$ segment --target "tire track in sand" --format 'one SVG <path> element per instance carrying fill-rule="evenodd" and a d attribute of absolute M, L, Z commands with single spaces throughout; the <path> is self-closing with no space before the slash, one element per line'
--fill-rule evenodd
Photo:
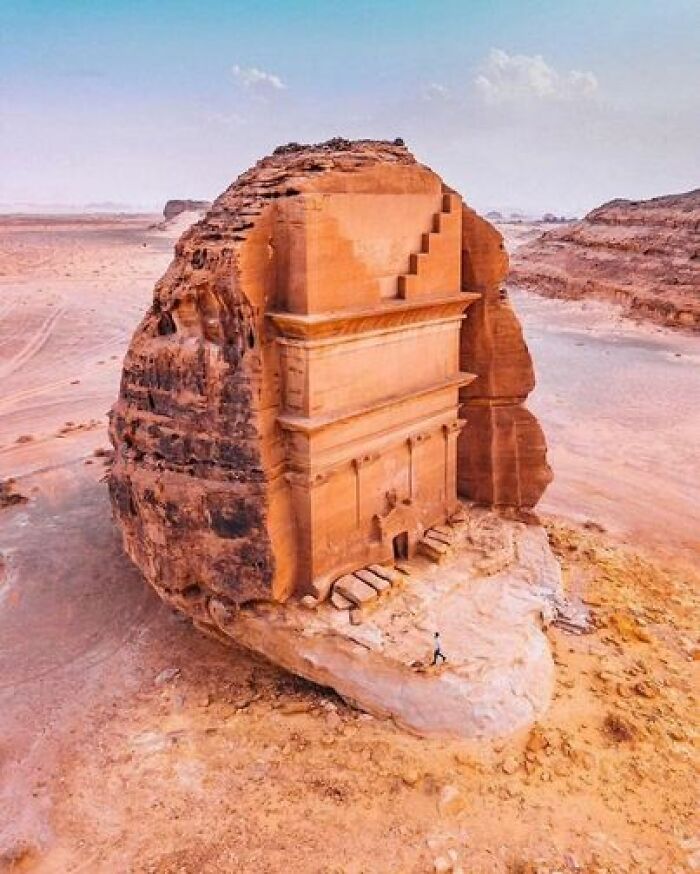
<path fill-rule="evenodd" d="M 0 364 L 0 378 L 5 378 L 20 368 L 41 350 L 49 338 L 58 319 L 62 316 L 65 311 L 65 307 L 60 307 L 49 316 L 40 326 L 21 350 L 11 357 L 4 364 Z"/>

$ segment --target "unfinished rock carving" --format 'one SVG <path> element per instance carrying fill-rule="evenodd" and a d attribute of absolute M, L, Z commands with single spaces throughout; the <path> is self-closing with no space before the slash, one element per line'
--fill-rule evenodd
<path fill-rule="evenodd" d="M 153 303 L 132 338 L 109 428 L 116 453 L 109 480 L 112 502 L 128 553 L 160 595 L 214 634 L 235 637 L 316 681 L 328 683 L 369 709 L 397 713 L 355 686 L 350 690 L 299 643 L 270 644 L 311 606 L 337 630 L 339 617 L 356 632 L 364 610 L 415 584 L 396 567 L 417 557 L 442 563 L 468 535 L 457 530 L 482 518 L 464 506 L 533 508 L 551 478 L 542 430 L 523 404 L 534 383 L 531 360 L 516 316 L 501 288 L 508 264 L 500 235 L 400 143 L 335 140 L 313 146 L 285 145 L 241 175 L 177 244 L 172 265 L 156 286 Z M 494 540 L 532 537 L 522 524 L 501 522 Z M 409 715 L 402 721 L 421 729 L 420 720 Z"/>

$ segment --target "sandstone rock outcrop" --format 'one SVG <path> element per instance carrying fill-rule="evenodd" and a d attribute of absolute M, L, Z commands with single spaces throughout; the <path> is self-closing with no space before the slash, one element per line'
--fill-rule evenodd
<path fill-rule="evenodd" d="M 481 504 L 530 508 L 549 480 L 542 431 L 522 405 L 534 382 L 531 363 L 515 314 L 499 289 L 508 264 L 500 236 L 399 143 L 335 140 L 317 146 L 284 146 L 241 176 L 179 240 L 171 266 L 156 286 L 153 303 L 135 333 L 125 360 L 119 398 L 111 414 L 110 435 L 116 451 L 108 486 L 127 552 L 163 597 L 187 613 L 202 627 L 213 628 L 212 604 L 235 612 L 242 605 L 328 595 L 333 580 L 362 566 L 387 564 L 414 552 L 425 531 L 448 520 L 458 507 L 457 493 Z"/>
<path fill-rule="evenodd" d="M 202 200 L 180 199 L 172 199 L 167 201 L 164 207 L 163 212 L 164 219 L 168 221 L 175 218 L 183 212 L 202 212 L 208 209 L 212 205 L 209 201 Z"/>
<path fill-rule="evenodd" d="M 597 298 L 619 304 L 627 314 L 662 325 L 700 331 L 700 188 L 688 193 L 659 197 L 644 201 L 614 200 L 590 212 L 583 220 L 548 231 L 536 240 L 518 249 L 513 258 L 510 280 L 516 285 L 544 295 L 569 299 Z"/>
<path fill-rule="evenodd" d="M 530 508 L 535 506 L 552 477 L 546 458 L 546 441 L 539 422 L 523 404 L 536 383 L 531 358 L 516 314 L 502 285 L 508 271 L 508 259 L 500 232 L 473 211 L 465 208 L 463 216 L 462 267 L 462 287 L 479 293 L 480 297 L 472 306 L 462 325 L 460 352 L 463 368 L 478 374 L 474 381 L 460 390 L 461 414 L 467 425 L 459 437 L 458 491 L 481 504 L 500 507 Z"/>
<path fill-rule="evenodd" d="M 554 681 L 554 664 L 546 636 L 542 630 L 542 618 L 561 597 L 561 572 L 542 528 L 503 520 L 486 511 L 474 511 L 468 522 L 455 525 L 456 552 L 447 564 L 422 569 L 382 598 L 359 626 L 348 622 L 345 612 L 326 602 L 311 612 L 293 601 L 283 607 L 266 604 L 247 605 L 235 613 L 213 598 L 210 612 L 217 633 L 269 658 L 275 663 L 322 686 L 334 688 L 345 700 L 378 717 L 388 717 L 403 727 L 421 734 L 473 738 L 503 736 L 533 724 L 549 707 Z M 442 668 L 430 667 L 433 628 L 439 628 L 448 663 Z"/>

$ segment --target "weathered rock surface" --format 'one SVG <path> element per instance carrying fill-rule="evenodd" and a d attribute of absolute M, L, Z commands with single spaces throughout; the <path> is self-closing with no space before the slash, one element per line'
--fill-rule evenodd
<path fill-rule="evenodd" d="M 700 331 L 700 188 L 687 193 L 660 197 L 644 201 L 614 200 L 590 212 L 583 220 L 550 230 L 533 242 L 518 249 L 512 260 L 510 279 L 512 283 L 543 295 L 568 299 L 598 298 L 618 304 L 631 316 L 676 328 Z"/>
<path fill-rule="evenodd" d="M 162 595 L 200 621 L 207 622 L 207 601 L 213 594 L 236 605 L 257 599 L 283 601 L 304 588 L 296 554 L 307 534 L 289 492 L 298 468 L 289 468 L 289 453 L 300 439 L 277 425 L 290 389 L 281 385 L 279 351 L 267 313 L 277 305 L 283 276 L 289 285 L 291 250 L 283 244 L 302 193 L 320 207 L 327 192 L 348 191 L 354 210 L 365 210 L 363 197 L 384 191 L 391 202 L 408 190 L 441 193 L 441 181 L 402 146 L 386 142 L 334 140 L 315 147 L 286 146 L 242 175 L 179 240 L 171 267 L 156 286 L 153 303 L 134 336 L 124 364 L 120 396 L 111 414 L 111 436 L 116 452 L 108 484 L 128 554 Z M 455 299 L 462 310 L 478 295 L 473 316 L 464 322 L 460 369 L 478 376 L 463 398 L 468 438 L 460 438 L 457 461 L 461 494 L 485 504 L 531 506 L 548 480 L 541 430 L 521 405 L 533 383 L 531 363 L 515 315 L 497 289 L 508 265 L 499 233 L 465 206 L 462 213 L 462 305 L 458 285 Z M 334 243 L 335 259 L 320 259 L 312 277 L 319 294 L 347 295 L 346 308 L 364 281 L 367 295 L 376 293 L 376 282 L 343 239 Z M 381 319 L 413 320 L 442 301 L 437 290 L 413 302 L 389 299 L 378 308 Z M 370 487 L 387 489 L 388 517 L 397 524 L 412 510 L 396 490 L 396 473 L 393 480 Z M 420 433 L 409 440 L 415 464 L 419 457 L 440 459 L 439 442 Z M 375 455 L 365 453 L 352 461 L 352 468 L 368 477 Z M 351 270 L 346 289 L 336 275 L 339 251 Z M 322 512 L 345 513 L 342 503 L 330 491 Z M 346 571 L 384 559 L 374 551 Z M 312 317 L 296 317 L 304 330 L 316 330 Z M 362 250 L 367 265 L 375 255 L 370 239 Z M 396 256 L 390 240 L 382 244 L 397 264 Z M 435 493 L 445 475 L 436 468 Z M 410 258 L 419 268 L 430 255 Z M 424 281 L 449 281 L 445 272 Z M 338 536 L 328 531 L 330 553 Z M 416 194 L 414 204 L 436 195 Z M 293 257 L 303 276 L 305 261 Z M 444 213 L 436 225 L 450 227 Z M 376 235 L 394 233 L 377 225 Z"/>
<path fill-rule="evenodd" d="M 445 567 L 459 560 L 444 525 L 456 517 L 458 492 L 478 504 L 527 508 L 535 504 L 549 479 L 542 431 L 522 405 L 534 382 L 531 362 L 516 316 L 499 288 L 508 266 L 500 235 L 399 143 L 335 140 L 315 146 L 286 145 L 242 175 L 179 240 L 171 266 L 156 286 L 153 304 L 137 329 L 125 359 L 119 398 L 112 411 L 109 431 L 116 453 L 109 477 L 111 499 L 128 553 L 163 598 L 191 617 L 197 626 L 224 639 L 235 638 L 305 676 L 331 685 L 369 709 L 393 713 L 400 703 L 390 684 L 405 685 L 408 711 L 423 707 L 403 657 L 392 656 L 384 688 L 358 665 L 339 636 L 310 632 L 318 616 L 364 629 L 363 605 L 379 614 L 403 595 L 366 569 L 415 555 L 420 540 Z M 452 692 L 439 679 L 426 684 L 453 699 L 451 722 L 463 720 L 467 700 L 479 700 L 480 677 L 470 692 L 461 678 Z M 326 654 L 320 671 L 309 668 L 317 645 Z M 480 573 L 499 556 L 497 543 L 492 556 L 480 556 Z M 462 595 L 452 607 L 457 618 L 469 607 Z M 430 723 L 428 716 L 405 716 L 406 724 Z M 543 640 L 534 637 L 538 660 L 544 657 Z M 518 723 L 510 705 L 511 683 L 503 706 Z M 336 601 L 313 609 L 333 591 Z"/>
<path fill-rule="evenodd" d="M 463 370 L 468 368 L 478 376 L 473 382 L 460 390 L 461 413 L 467 424 L 459 438 L 458 483 L 460 493 L 486 505 L 531 508 L 537 503 L 552 477 L 546 458 L 546 440 L 537 420 L 523 405 L 536 382 L 531 356 L 524 340 L 521 326 L 502 285 L 508 271 L 508 259 L 501 234 L 473 211 L 465 209 L 463 216 L 463 247 L 462 286 L 479 293 L 482 297 L 473 304 L 463 324 L 460 351 Z"/>
<path fill-rule="evenodd" d="M 27 502 L 28 498 L 23 494 L 17 490 L 15 480 L 10 478 L 4 481 L 0 480 L 0 509 Z"/>
<path fill-rule="evenodd" d="M 180 199 L 171 199 L 166 202 L 163 211 L 164 220 L 169 221 L 175 218 L 183 212 L 203 212 L 210 208 L 212 202 L 204 200 Z"/>
<path fill-rule="evenodd" d="M 352 623 L 347 613 L 326 603 L 311 613 L 293 602 L 283 606 L 249 605 L 234 613 L 214 598 L 212 612 L 218 631 L 293 672 L 335 690 L 348 701 L 377 716 L 390 717 L 404 727 L 420 733 L 472 738 L 501 736 L 529 725 L 548 708 L 553 688 L 554 664 L 540 618 L 561 595 L 561 575 L 542 528 L 502 521 L 490 513 L 473 511 L 469 522 L 456 533 L 459 548 L 448 564 L 419 566 L 407 586 L 371 610 L 358 626 Z M 433 630 L 439 629 L 447 663 L 439 668 L 430 667 Z M 493 575 L 479 570 L 480 560 L 493 550 L 497 540 L 502 565 Z"/>

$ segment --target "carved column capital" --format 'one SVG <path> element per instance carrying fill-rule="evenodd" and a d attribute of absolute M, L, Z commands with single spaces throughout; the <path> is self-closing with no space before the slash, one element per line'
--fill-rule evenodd
<path fill-rule="evenodd" d="M 378 456 L 379 457 L 377 453 L 369 453 L 364 455 L 353 458 L 351 463 L 355 470 L 358 471 L 363 467 L 377 460 Z"/>

